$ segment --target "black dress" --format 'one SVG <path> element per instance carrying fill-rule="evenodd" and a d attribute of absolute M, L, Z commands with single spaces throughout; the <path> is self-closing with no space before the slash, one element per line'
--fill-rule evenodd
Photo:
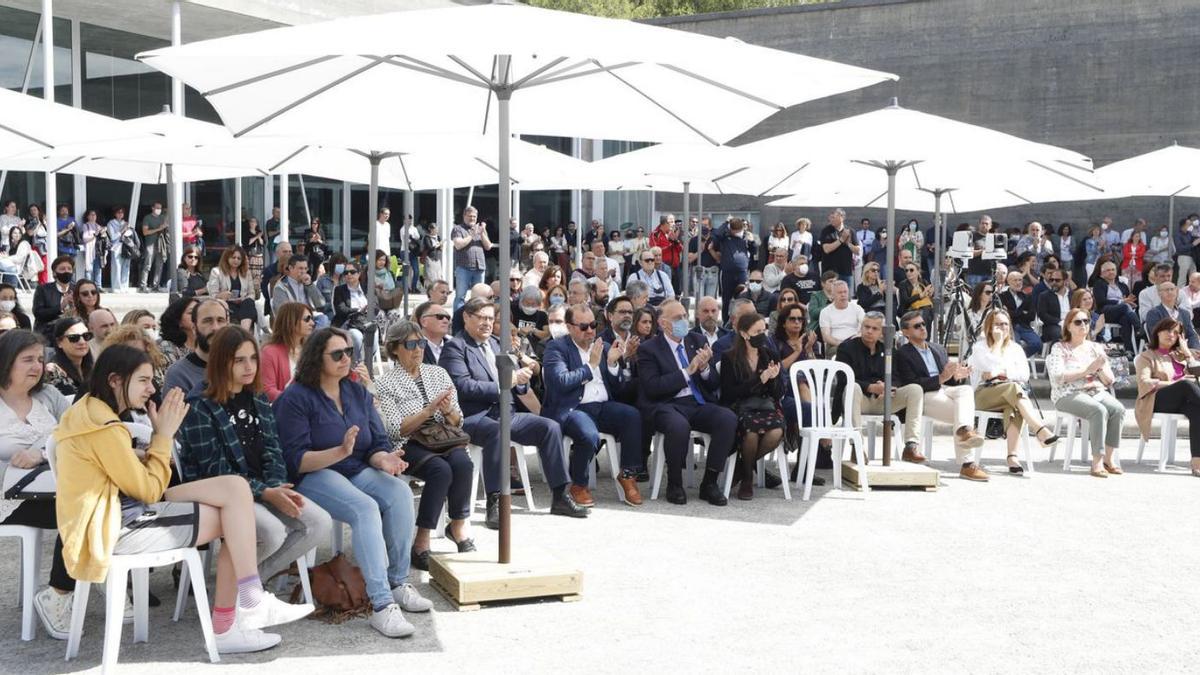
<path fill-rule="evenodd" d="M 748 364 L 739 364 L 743 367 L 736 367 L 732 352 L 726 352 L 722 360 L 720 404 L 731 409 L 738 415 L 737 435 L 739 443 L 746 433 L 762 433 L 774 429 L 784 429 L 785 423 L 780 403 L 783 393 L 783 379 L 778 375 L 766 383 L 761 381 L 761 374 L 771 363 L 780 361 L 779 355 L 768 347 L 760 348 L 758 362 L 754 372 L 749 374 Z"/>

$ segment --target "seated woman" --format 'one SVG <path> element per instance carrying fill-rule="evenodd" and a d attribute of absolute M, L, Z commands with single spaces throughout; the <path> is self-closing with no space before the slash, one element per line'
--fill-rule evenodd
<path fill-rule="evenodd" d="M 173 287 L 175 295 L 183 297 L 193 297 L 199 295 L 204 295 L 208 293 L 205 280 L 201 272 L 201 251 L 198 246 L 190 244 L 184 247 L 181 258 L 173 276 Z"/>
<path fill-rule="evenodd" d="M 397 364 L 376 381 L 378 402 L 382 419 L 393 444 L 405 447 L 406 473 L 425 482 L 416 520 L 417 529 L 411 552 L 413 566 L 427 571 L 430 552 L 430 533 L 436 529 L 443 504 L 448 504 L 449 523 L 445 529 L 445 536 L 456 545 L 459 552 L 475 551 L 475 545 L 465 532 L 472 505 L 471 489 L 473 465 L 465 447 L 457 447 L 442 451 L 431 451 L 411 436 L 429 419 L 461 428 L 463 416 L 457 400 L 457 392 L 446 371 L 439 366 L 423 363 L 425 344 L 417 324 L 404 319 L 389 326 L 384 348 Z"/>
<path fill-rule="evenodd" d="M 406 482 L 396 477 L 408 467 L 389 439 L 368 389 L 350 379 L 352 349 L 348 335 L 340 329 L 328 328 L 315 331 L 303 345 L 293 381 L 273 404 L 290 480 L 298 492 L 326 510 L 334 519 L 351 525 L 355 559 L 361 569 L 373 611 L 369 624 L 386 637 L 410 636 L 415 630 L 400 611 L 428 611 L 432 605 L 408 581 L 414 524 L 413 495 Z"/>
<path fill-rule="evenodd" d="M 888 283 L 880 278 L 880 267 L 878 263 L 872 261 L 863 265 L 860 283 L 854 293 L 859 305 L 865 312 L 876 311 L 882 312 L 885 310 L 886 298 L 885 289 Z M 898 303 L 893 307 L 899 307 Z"/>
<path fill-rule="evenodd" d="M 262 392 L 258 359 L 258 345 L 250 334 L 239 326 L 226 326 L 211 337 L 206 373 L 207 388 L 189 398 L 190 407 L 177 437 L 181 480 L 187 482 L 224 475 L 238 475 L 247 481 L 254 499 L 254 514 L 258 543 L 259 575 L 269 578 L 320 544 L 328 541 L 332 520 L 321 507 L 305 499 L 291 488 L 278 439 L 276 420 L 269 402 Z"/>
<path fill-rule="evenodd" d="M 252 280 L 247 255 L 239 246 L 230 246 L 223 251 L 217 265 L 212 268 L 206 288 L 208 295 L 225 301 L 230 310 L 230 321 L 238 324 L 246 330 L 251 330 L 258 317 L 255 301 L 255 291 L 257 287 Z"/>
<path fill-rule="evenodd" d="M 32 469 L 46 463 L 44 444 L 71 403 L 58 390 L 44 383 L 44 341 L 39 335 L 27 330 L 11 329 L 0 336 L 0 477 L 9 466 L 19 469 Z M 62 538 L 57 537 L 55 543 L 48 587 L 35 595 L 34 606 L 48 634 L 55 639 L 67 639 L 69 630 L 75 581 L 67 574 L 62 551 Z M 55 499 L 10 500 L 0 498 L 0 524 L 29 526 L 49 530 L 57 530 Z"/>
<path fill-rule="evenodd" d="M 72 292 L 72 305 L 74 314 L 86 323 L 91 312 L 101 307 L 100 289 L 96 282 L 87 279 L 83 279 L 76 282 Z"/>
<path fill-rule="evenodd" d="M 1007 442 L 1007 463 L 1010 473 L 1019 474 L 1024 473 L 1015 450 L 1023 421 L 1044 446 L 1051 446 L 1059 439 L 1042 419 L 1026 392 L 1030 375 L 1027 358 L 1022 347 L 1012 339 L 1011 319 L 1005 310 L 996 310 L 989 313 L 984 322 L 983 335 L 973 348 L 968 364 L 971 369 L 971 386 L 975 389 L 975 410 L 1003 413 Z"/>
<path fill-rule="evenodd" d="M 176 362 L 195 350 L 196 344 L 196 335 L 192 321 L 192 308 L 196 302 L 196 298 L 180 298 L 174 302 L 170 303 L 161 315 L 161 338 L 158 342 L 159 349 L 164 354 L 164 368 L 168 368 Z"/>
<path fill-rule="evenodd" d="M 1054 344 L 1045 362 L 1052 388 L 1051 397 L 1057 410 L 1079 417 L 1089 426 L 1089 437 L 1092 448 L 1091 475 L 1100 478 L 1123 472 L 1114 461 L 1114 454 L 1119 444 L 1125 408 L 1107 389 L 1115 380 L 1104 348 L 1088 339 L 1089 318 L 1086 311 L 1076 308 L 1069 311 L 1065 319 L 1063 340 Z"/>
<path fill-rule="evenodd" d="M 928 327 L 933 325 L 933 304 L 932 300 L 933 288 L 922 276 L 919 267 L 914 263 L 910 263 L 904 267 L 905 278 L 897 285 L 900 304 L 897 313 L 901 315 L 913 310 L 920 311 Z"/>
<path fill-rule="evenodd" d="M 112 330 L 102 343 L 102 349 L 117 344 L 124 344 L 138 349 L 145 352 L 150 358 L 154 371 L 154 376 L 153 380 L 156 394 L 152 398 L 155 402 L 159 402 L 165 375 L 165 358 L 159 349 L 153 336 L 145 330 L 134 325 L 123 325 Z"/>
<path fill-rule="evenodd" d="M 55 343 L 54 355 L 47 367 L 47 381 L 69 399 L 74 399 L 76 393 L 84 389 L 93 364 L 89 343 L 94 336 L 87 328 L 82 319 L 74 316 L 68 316 L 59 319 L 55 322 L 52 333 Z"/>
<path fill-rule="evenodd" d="M 1135 403 L 1135 414 L 1142 438 L 1149 438 L 1153 413 L 1183 414 L 1196 429 L 1200 429 L 1200 387 L 1195 378 L 1187 377 L 1188 366 L 1195 364 L 1182 337 L 1183 327 L 1178 321 L 1168 318 L 1155 325 L 1148 337 L 1147 349 L 1140 354 L 1135 361 L 1139 397 Z M 1200 433 L 1190 432 L 1189 437 L 1191 456 L 1191 474 L 1200 478 Z"/>
<path fill-rule="evenodd" d="M 272 325 L 272 333 L 268 342 L 262 349 L 262 379 L 266 396 L 273 403 L 291 381 L 304 342 L 313 331 L 315 324 L 315 313 L 309 306 L 299 303 L 285 303 L 279 307 L 274 314 Z"/>
<path fill-rule="evenodd" d="M 784 420 L 780 402 L 784 393 L 780 357 L 768 345 L 768 337 L 765 319 L 753 311 L 739 316 L 735 326 L 736 332 L 732 347 L 723 357 L 721 364 L 720 404 L 733 410 L 737 415 L 738 422 L 737 433 L 740 470 L 734 475 L 735 481 L 740 478 L 737 497 L 742 500 L 753 499 L 754 475 L 757 461 L 777 448 L 783 440 Z"/>
<path fill-rule="evenodd" d="M 374 357 L 375 326 L 373 317 L 368 314 L 368 299 L 362 286 L 361 271 L 357 263 L 352 262 L 347 264 L 342 278 L 344 282 L 336 287 L 333 294 L 334 314 L 332 325 L 347 331 L 353 342 L 355 362 L 373 363 Z M 368 353 L 364 360 L 364 344 Z"/>
<path fill-rule="evenodd" d="M 145 353 L 123 344 L 102 351 L 83 397 L 66 411 L 54 436 L 56 443 L 57 513 L 67 571 L 74 579 L 96 583 L 105 581 L 112 555 L 150 553 L 224 540 L 218 558 L 212 622 L 218 651 L 225 653 L 259 651 L 279 644 L 280 637 L 259 629 L 300 619 L 312 612 L 314 606 L 286 604 L 264 590 L 256 568 L 253 504 L 247 481 L 237 476 L 223 476 L 166 488 L 171 474 L 171 448 L 187 409 L 181 390 L 170 391 L 152 416 L 154 432 L 144 460 L 134 453 L 131 434 L 120 421 L 127 410 L 144 408 L 153 392 L 151 363 Z"/>
<path fill-rule="evenodd" d="M 11 313 L 16 320 L 18 327 L 24 329 L 28 330 L 32 328 L 32 322 L 25 310 L 21 307 L 17 293 L 16 288 L 10 284 L 0 283 L 0 311 L 6 311 Z"/>
<path fill-rule="evenodd" d="M 1084 311 L 1089 318 L 1089 339 L 1104 342 L 1112 342 L 1111 331 L 1105 331 L 1106 325 L 1104 316 L 1096 311 L 1093 292 L 1087 288 L 1082 288 L 1073 292 L 1071 296 L 1070 309 L 1078 308 Z"/>

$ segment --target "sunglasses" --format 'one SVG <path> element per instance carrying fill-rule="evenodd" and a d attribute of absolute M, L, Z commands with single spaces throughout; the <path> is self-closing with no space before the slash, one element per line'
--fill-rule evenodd
<path fill-rule="evenodd" d="M 922 322 L 918 323 L 910 324 L 909 328 L 915 330 L 920 329 L 922 330 L 926 328 L 926 324 Z"/>
<path fill-rule="evenodd" d="M 643 262 L 651 262 L 651 263 L 655 261 L 655 258 L 644 258 L 640 261 Z"/>
<path fill-rule="evenodd" d="M 452 318 L 449 314 L 443 313 L 435 314 L 425 315 L 433 318 L 448 321 Z"/>
<path fill-rule="evenodd" d="M 349 347 L 344 349 L 334 350 L 327 353 L 331 360 L 335 362 L 340 362 L 351 357 L 353 353 L 353 347 Z"/>
<path fill-rule="evenodd" d="M 785 319 L 789 322 L 802 323 L 805 321 L 805 317 L 801 316 L 790 316 Z"/>
<path fill-rule="evenodd" d="M 315 318 L 311 315 L 305 315 L 301 320 L 306 323 L 313 323 L 315 322 Z"/>
<path fill-rule="evenodd" d="M 1075 326 L 1085 326 L 1090 322 L 1086 319 L 1077 319 L 1070 322 Z"/>
<path fill-rule="evenodd" d="M 343 274 L 350 275 L 356 275 L 360 272 L 356 269 L 346 269 Z"/>
<path fill-rule="evenodd" d="M 424 339 L 416 338 L 403 341 L 400 344 L 404 349 L 409 350 L 424 349 L 426 342 Z"/>
<path fill-rule="evenodd" d="M 578 329 L 582 331 L 587 331 L 594 330 L 598 327 L 598 322 L 593 321 L 588 323 L 582 323 L 574 324 Z"/>
<path fill-rule="evenodd" d="M 196 259 L 198 256 L 194 254 L 188 254 L 183 257 L 186 259 Z"/>
<path fill-rule="evenodd" d="M 81 341 L 90 341 L 95 335 L 91 332 L 86 332 L 79 334 L 72 334 L 62 336 L 71 343 L 77 343 Z"/>
<path fill-rule="evenodd" d="M 79 294 L 82 297 L 87 297 L 98 296 L 99 292 L 95 290 L 87 290 L 83 291 L 80 291 Z"/>

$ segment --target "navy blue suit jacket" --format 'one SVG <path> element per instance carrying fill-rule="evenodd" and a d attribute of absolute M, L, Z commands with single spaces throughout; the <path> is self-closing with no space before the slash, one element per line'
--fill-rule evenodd
<path fill-rule="evenodd" d="M 638 404 L 648 415 L 660 404 L 672 401 L 681 390 L 688 387 L 687 379 L 680 368 L 673 349 L 663 335 L 657 335 L 640 345 L 637 352 L 638 371 Z M 693 377 L 706 401 L 713 403 L 718 402 L 719 376 L 711 359 L 705 369 L 696 372 Z M 687 334 L 683 342 L 690 363 L 698 351 L 707 345 L 707 341 L 699 335 Z"/>
<path fill-rule="evenodd" d="M 493 378 L 484 353 L 465 332 L 447 340 L 443 347 L 439 364 L 449 375 L 457 390 L 459 401 L 464 417 L 470 417 L 481 412 L 495 418 L 499 413 L 499 384 Z M 492 335 L 489 339 L 496 354 L 501 354 L 498 339 Z M 518 392 L 524 392 L 526 385 L 513 388 Z"/>
<path fill-rule="evenodd" d="M 548 342 L 543 358 L 543 374 L 545 399 L 541 413 L 545 417 L 563 423 L 568 413 L 579 405 L 583 395 L 586 383 L 593 379 L 592 369 L 583 363 L 577 348 L 569 335 Z M 610 344 L 605 343 L 601 357 L 600 372 L 610 400 L 617 402 L 631 382 L 629 377 L 622 375 L 613 375 L 609 370 L 607 361 Z M 620 362 L 617 368 L 622 369 Z"/>

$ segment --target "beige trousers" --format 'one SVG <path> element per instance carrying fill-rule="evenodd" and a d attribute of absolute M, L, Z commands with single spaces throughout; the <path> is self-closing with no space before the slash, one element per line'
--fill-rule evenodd
<path fill-rule="evenodd" d="M 923 391 L 919 385 L 915 383 L 896 388 L 892 401 L 893 411 L 906 410 L 903 434 L 905 443 L 918 441 L 924 404 Z M 862 428 L 861 414 L 879 415 L 883 413 L 883 397 L 867 397 L 858 384 L 854 382 L 854 409 L 852 413 L 853 426 Z"/>
<path fill-rule="evenodd" d="M 960 386 L 944 386 L 937 391 L 924 393 L 924 415 L 952 426 L 952 434 L 964 426 L 973 429 L 975 409 L 974 391 L 970 386 L 962 385 Z M 961 463 L 971 456 L 971 449 L 961 447 L 955 438 L 955 448 L 956 460 Z"/>

